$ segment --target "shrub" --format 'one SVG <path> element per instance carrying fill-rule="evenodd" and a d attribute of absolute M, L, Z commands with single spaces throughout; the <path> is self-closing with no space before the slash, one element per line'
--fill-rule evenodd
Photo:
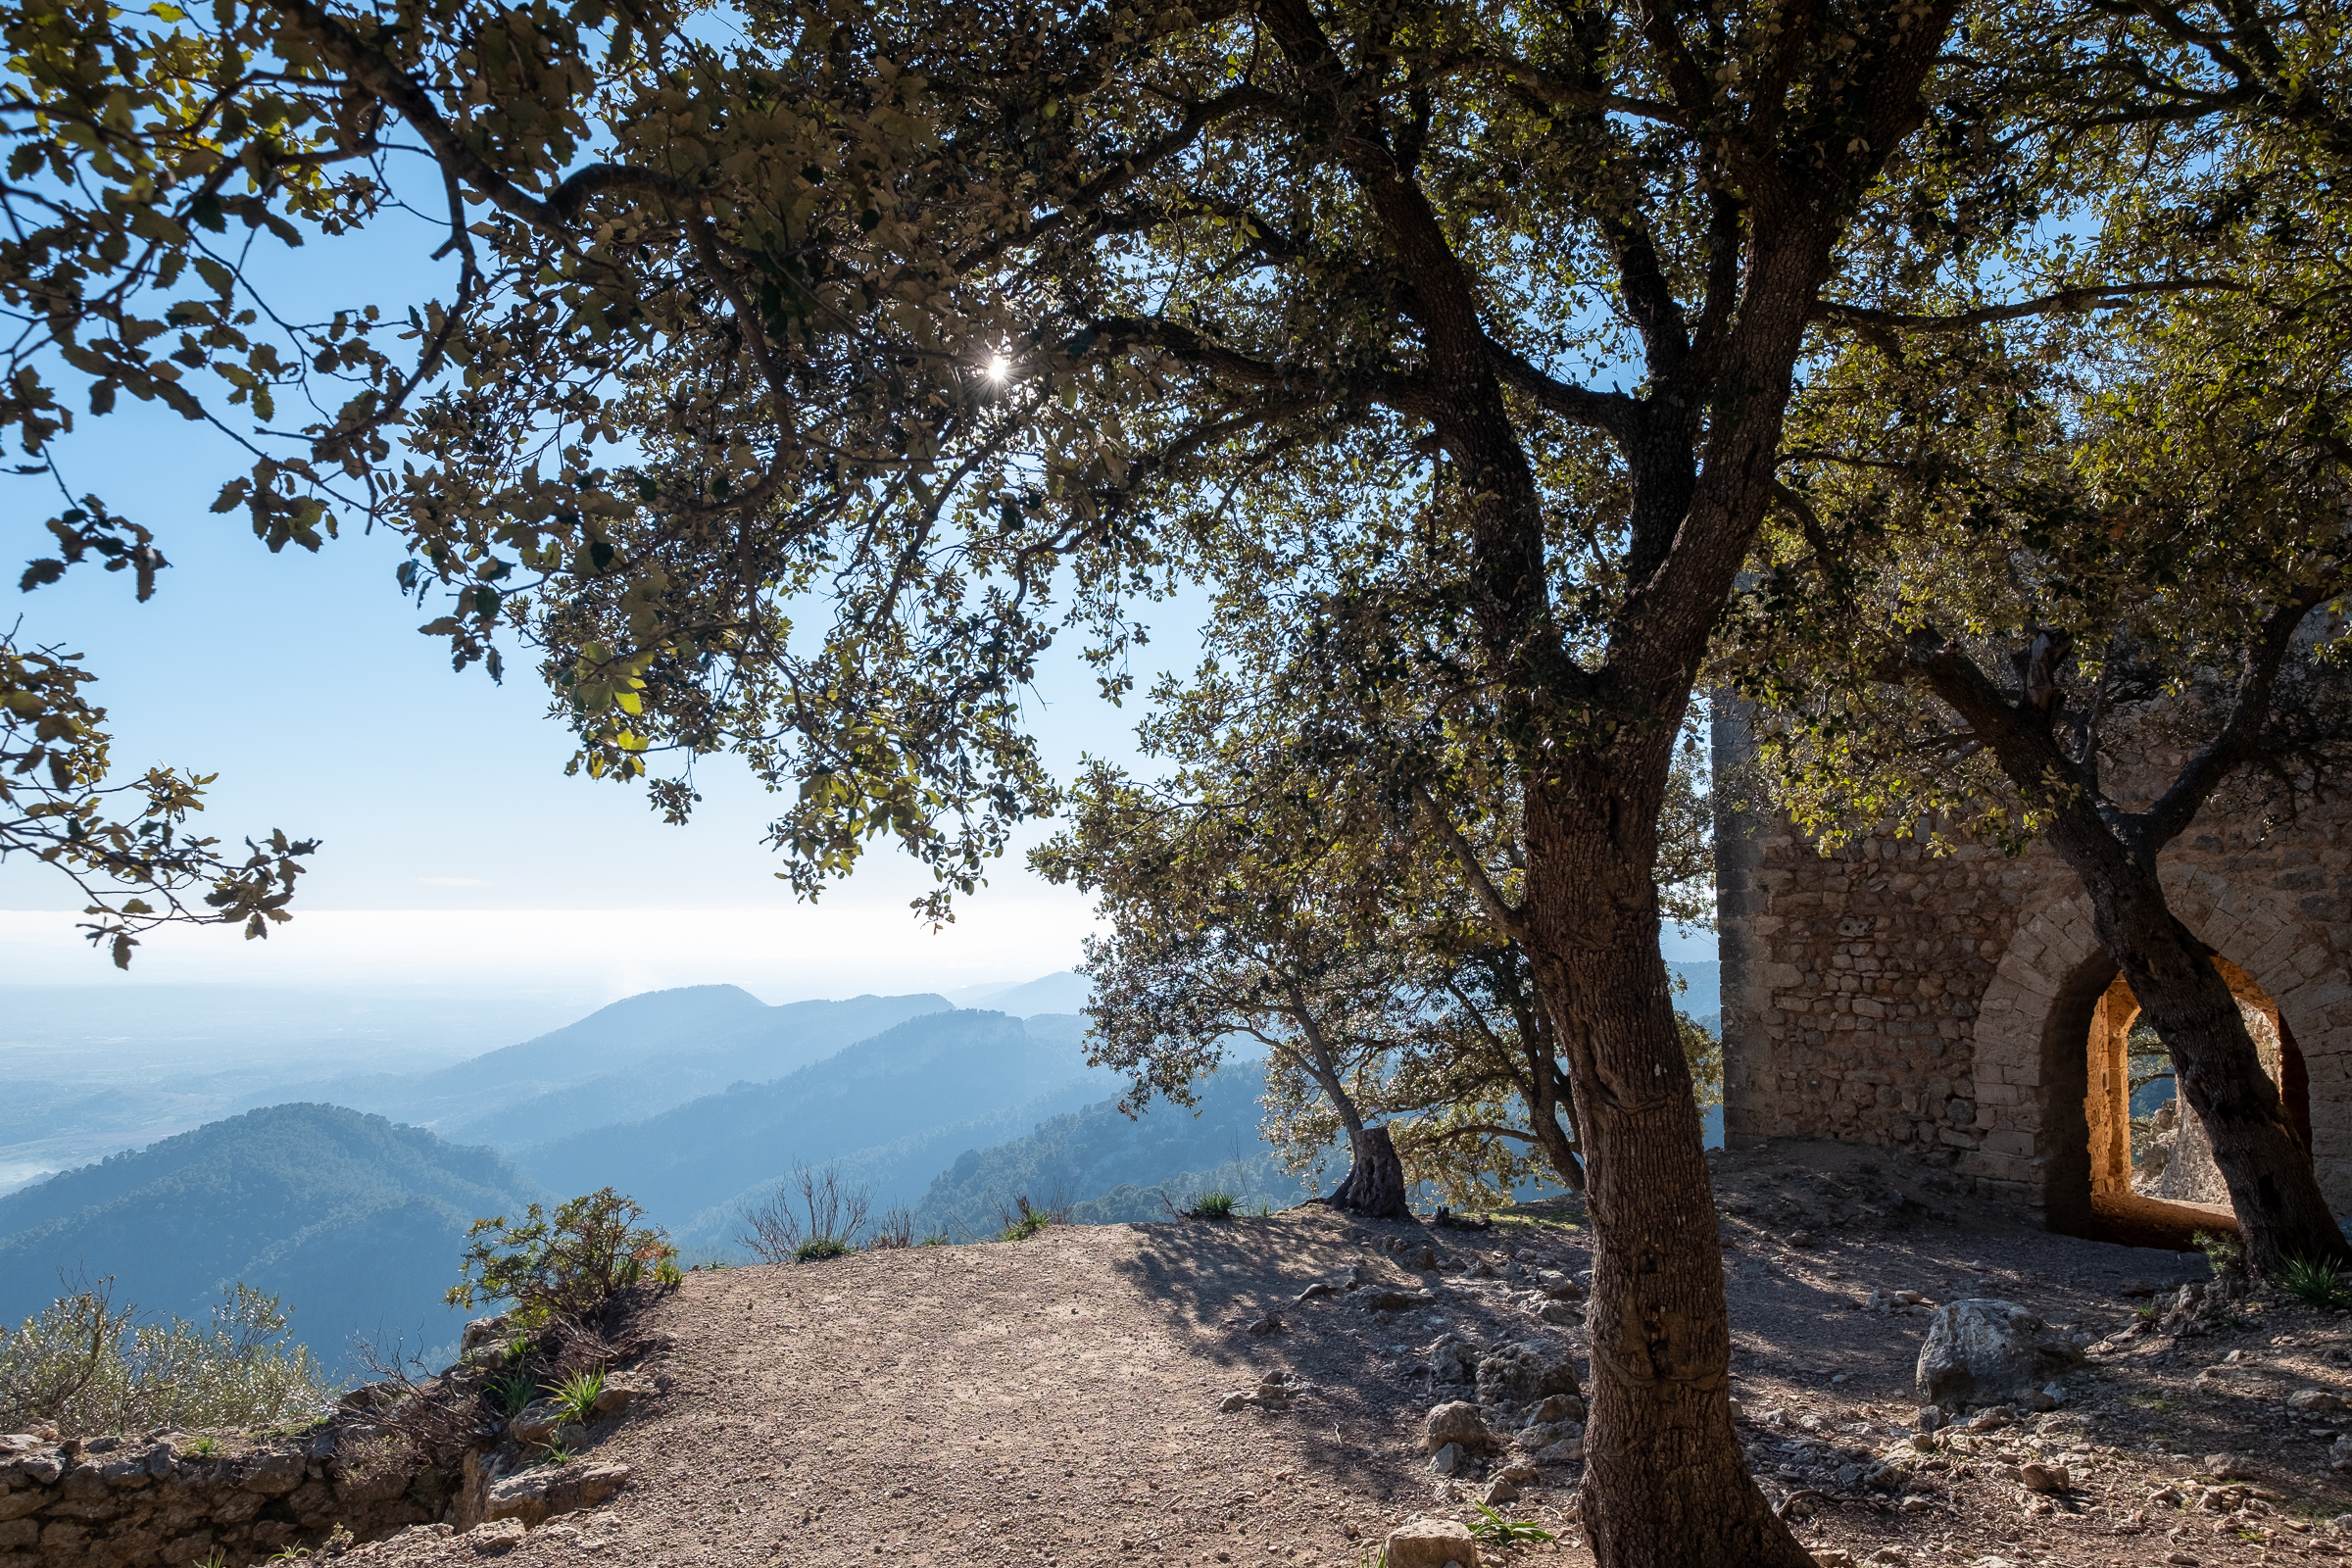
<path fill-rule="evenodd" d="M 162 1428 L 280 1426 L 322 1414 L 337 1392 L 308 1348 L 291 1343 L 277 1298 L 237 1283 L 228 1288 L 207 1326 L 177 1318 L 141 1325 L 135 1307 L 112 1308 L 112 1278 L 66 1294 L 13 1332 L 0 1328 L 0 1430 L 19 1431 L 53 1422 L 65 1438 Z"/>
<path fill-rule="evenodd" d="M 914 1245 L 914 1217 L 910 1209 L 899 1206 L 886 1211 L 876 1224 L 866 1245 L 869 1250 L 906 1250 Z"/>
<path fill-rule="evenodd" d="M 633 1200 L 608 1187 L 559 1205 L 551 1217 L 533 1202 L 518 1223 L 500 1217 L 474 1221 L 461 1264 L 461 1281 L 444 1296 L 449 1304 L 467 1308 L 480 1302 L 513 1299 L 515 1322 L 533 1330 L 556 1318 L 586 1319 L 623 1289 L 641 1282 L 650 1271 L 664 1284 L 675 1279 L 675 1250 L 659 1227 L 639 1226 L 646 1212 Z"/>
<path fill-rule="evenodd" d="M 857 1247 L 867 1224 L 870 1198 L 865 1189 L 846 1186 L 832 1164 L 816 1171 L 797 1164 L 765 1199 L 745 1207 L 736 1240 L 762 1262 L 777 1263 L 837 1256 Z"/>
<path fill-rule="evenodd" d="M 1187 1217 L 1211 1220 L 1226 1220 L 1235 1215 L 1238 1200 L 1235 1194 L 1219 1190 L 1211 1190 L 1198 1196 L 1185 1211 Z"/>

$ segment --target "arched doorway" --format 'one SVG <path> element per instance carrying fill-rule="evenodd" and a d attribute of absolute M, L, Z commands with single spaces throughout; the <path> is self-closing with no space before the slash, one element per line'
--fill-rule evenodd
<path fill-rule="evenodd" d="M 2094 1222 L 2102 1229 L 2158 1230 L 2177 1236 L 2197 1228 L 2234 1229 L 2228 1195 L 2195 1113 L 2174 1092 L 2170 1057 L 2154 1030 L 2138 1022 L 2140 1008 L 2126 980 L 2118 974 L 2093 1006 L 2088 1032 L 2085 1111 Z M 2243 968 L 2218 956 L 2213 961 L 2232 992 L 2292 1124 L 2309 1149 L 2312 1133 L 2308 1067 L 2277 1004 Z"/>

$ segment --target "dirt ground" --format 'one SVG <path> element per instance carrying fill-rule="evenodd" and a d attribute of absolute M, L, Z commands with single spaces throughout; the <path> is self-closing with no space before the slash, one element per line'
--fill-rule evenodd
<path fill-rule="evenodd" d="M 1419 1514 L 1475 1520 L 1476 1475 L 1437 1478 L 1419 1442 L 1422 1414 L 1444 1397 L 1422 1353 L 1448 1332 L 1486 1345 L 1546 1336 L 1581 1350 L 1581 1328 L 1538 1322 L 1531 1283 L 1466 1277 L 1477 1261 L 1585 1273 L 1591 1237 L 1571 1207 L 1519 1210 L 1480 1233 L 1362 1223 L 1314 1206 L 1264 1219 L 1053 1229 L 1019 1242 L 854 1255 L 825 1263 L 693 1273 L 645 1325 L 666 1343 L 643 1364 L 661 1390 L 598 1431 L 586 1459 L 630 1465 L 630 1483 L 607 1504 L 548 1521 L 505 1552 L 512 1563 L 832 1565 L 1363 1564 L 1388 1529 Z M 2330 1520 L 2352 1509 L 2352 1487 L 2328 1468 L 2329 1446 L 2352 1414 L 2290 1414 L 2288 1393 L 2352 1386 L 2352 1317 L 2254 1298 L 2183 1335 L 2143 1325 L 2134 1309 L 2209 1273 L 2203 1257 L 2052 1237 L 1976 1207 L 1943 1178 L 1838 1146 L 1792 1146 L 1715 1158 L 1743 1433 L 1759 1481 L 1826 1560 L 2038 1565 L 2241 1564 L 2352 1551 Z M 1896 1291 L 2013 1299 L 2098 1342 L 2056 1411 L 1914 1446 L 1912 1370 L 1931 1308 L 1887 1304 Z M 1589 1562 L 1572 1511 L 1581 1465 L 1551 1466 L 1502 1512 L 1556 1534 L 1503 1560 Z M 480 1541 L 416 1530 L 346 1560 L 385 1564 L 478 1560 Z M 1344 1285 L 1356 1265 L 1382 1284 L 1433 1294 L 1419 1309 L 1373 1313 L 1340 1296 L 1297 1300 L 1316 1280 Z M 1220 1399 L 1281 1370 L 1305 1390 L 1284 1407 L 1219 1412 Z M 2072 1489 L 2038 1496 L 2015 1480 L 2022 1461 L 2063 1464 Z M 1910 1479 L 1890 1494 L 1858 1474 L 1894 1453 Z M 2233 1486 L 2211 1476 L 2207 1456 L 2232 1455 Z M 1445 1261 L 1435 1272 L 1407 1267 L 1426 1244 Z M 1271 1309 L 1282 1330 L 1249 1332 Z"/>

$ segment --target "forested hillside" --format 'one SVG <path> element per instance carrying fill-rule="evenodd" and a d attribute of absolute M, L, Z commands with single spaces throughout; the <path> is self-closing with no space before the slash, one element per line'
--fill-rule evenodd
<path fill-rule="evenodd" d="M 13 1325 L 58 1295 L 60 1275 L 115 1276 L 117 1301 L 201 1318 L 228 1282 L 240 1281 L 280 1295 L 296 1334 L 329 1364 L 349 1364 L 353 1336 L 403 1337 L 411 1348 L 453 1341 L 458 1324 L 438 1298 L 454 1281 L 464 1232 L 476 1217 L 511 1212 L 546 1195 L 489 1149 L 453 1146 L 429 1132 L 338 1106 L 304 1103 L 254 1110 L 55 1177 L 0 1199 L 0 1320 Z"/>
<path fill-rule="evenodd" d="M 1081 1222 L 1165 1218 L 1164 1199 L 1183 1200 L 1213 1186 L 1282 1206 L 1309 1192 L 1279 1169 L 1257 1130 L 1265 1076 L 1260 1062 L 1231 1062 L 1202 1082 L 1196 1107 L 1157 1102 L 1140 1118 L 1129 1118 L 1109 1100 L 1045 1120 L 1025 1136 L 992 1148 L 967 1151 L 934 1180 L 916 1207 L 918 1230 L 961 1237 L 1001 1228 L 1000 1214 L 1022 1196 L 1041 1205 L 1068 1206 Z"/>

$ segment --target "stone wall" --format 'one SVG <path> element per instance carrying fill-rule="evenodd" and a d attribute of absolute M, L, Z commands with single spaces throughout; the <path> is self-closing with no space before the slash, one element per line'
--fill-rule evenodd
<path fill-rule="evenodd" d="M 440 1520 L 448 1513 L 460 1480 L 418 1465 L 372 1476 L 353 1476 L 336 1457 L 338 1428 L 328 1423 L 306 1435 L 258 1440 L 159 1433 L 135 1440 L 110 1438 L 55 1443 L 24 1435 L 0 1437 L 0 1568 L 115 1568 L 137 1564 L 246 1563 L 292 1545 L 318 1545 L 340 1525 L 358 1539 L 372 1539 L 410 1525 Z"/>
<path fill-rule="evenodd" d="M 1718 824 L 1728 1141 L 1740 1147 L 1774 1138 L 1826 1138 L 1887 1147 L 1948 1165 L 1978 1193 L 2027 1205 L 2060 1226 L 2087 1217 L 2091 1180 L 2088 1054 L 2094 1013 L 2117 973 L 2091 937 L 2088 905 L 2072 873 L 2045 848 L 2012 858 L 1987 845 L 1964 844 L 1942 858 L 1886 824 L 1825 857 L 1776 814 L 1725 809 Z M 2352 1202 L 2352 824 L 2340 813 L 2273 827 L 2201 819 L 2159 863 L 2175 911 L 2204 942 L 2240 966 L 2274 1002 L 2306 1065 L 2314 1153 L 2323 1188 L 2341 1212 Z M 1732 716 L 1716 736 L 1717 776 L 1729 777 L 1745 756 Z"/>
<path fill-rule="evenodd" d="M 350 1392 L 331 1416 L 296 1433 L 158 1433 L 56 1442 L 54 1434 L 0 1436 L 0 1568 L 144 1568 L 219 1562 L 242 1568 L 288 1547 L 337 1549 L 417 1526 L 483 1533 L 476 1542 L 485 1550 L 501 1549 L 549 1517 L 599 1504 L 628 1483 L 628 1467 L 583 1456 L 551 1463 L 551 1443 L 581 1456 L 615 1428 L 631 1405 L 661 1384 L 609 1373 L 583 1424 L 544 1399 L 503 1419 L 485 1411 L 491 1374 L 507 1369 L 500 1317 L 467 1325 L 465 1362 L 417 1385 L 372 1384 Z M 441 1415 L 418 1429 L 437 1434 L 424 1446 L 402 1436 L 404 1419 L 428 1406 Z M 638 1343 L 633 1353 L 662 1348 L 659 1341 Z M 437 1465 L 427 1446 L 451 1456 Z"/>

